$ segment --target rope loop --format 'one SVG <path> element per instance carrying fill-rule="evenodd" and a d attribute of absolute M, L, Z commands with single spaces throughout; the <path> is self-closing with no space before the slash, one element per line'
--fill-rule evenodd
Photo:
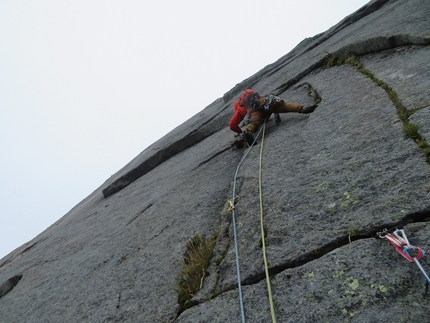
<path fill-rule="evenodd" d="M 425 255 L 425 251 L 418 247 L 414 246 L 410 244 L 404 230 L 395 229 L 391 232 L 385 229 L 383 232 L 376 233 L 378 237 L 386 240 L 395 247 L 396 251 L 406 259 L 411 262 L 415 262 L 419 269 L 423 275 L 426 281 L 426 286 L 425 295 L 427 294 L 430 283 L 430 278 L 422 266 L 419 261 Z M 412 250 L 418 254 L 415 256 L 411 256 L 409 252 Z"/>
<path fill-rule="evenodd" d="M 386 239 L 390 244 L 394 246 L 396 251 L 406 259 L 410 262 L 415 262 L 414 258 L 421 260 L 425 253 L 421 248 L 411 245 L 408 240 L 404 230 L 395 229 L 391 234 L 386 229 L 384 232 L 378 233 L 378 237 Z M 410 251 L 412 250 L 418 254 L 415 257 L 411 256 Z"/>

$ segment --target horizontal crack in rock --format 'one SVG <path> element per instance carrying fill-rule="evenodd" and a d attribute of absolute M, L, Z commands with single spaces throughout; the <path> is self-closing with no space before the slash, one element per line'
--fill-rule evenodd
<path fill-rule="evenodd" d="M 416 223 L 421 223 L 430 222 L 430 207 L 421 211 L 407 215 L 399 221 L 390 223 L 383 225 L 372 227 L 353 236 L 346 235 L 338 238 L 326 244 L 321 247 L 299 256 L 297 259 L 269 268 L 269 275 L 272 276 L 279 274 L 286 270 L 300 267 L 310 262 L 320 258 L 334 250 L 345 246 L 355 241 L 372 238 L 372 239 L 377 237 L 377 233 L 389 228 L 401 228 L 407 224 Z M 242 280 L 242 286 L 249 286 L 259 283 L 265 279 L 265 273 L 262 272 Z M 218 293 L 210 299 L 208 301 L 212 300 L 230 291 L 237 289 L 237 285 L 227 287 L 224 291 Z M 194 301 L 190 304 L 190 308 L 194 307 L 206 302 L 207 301 Z"/>
<path fill-rule="evenodd" d="M 298 257 L 297 259 L 269 268 L 269 275 L 272 276 L 276 275 L 288 269 L 297 268 L 322 257 L 332 251 L 345 246 L 354 241 L 376 237 L 378 232 L 380 232 L 388 228 L 401 228 L 407 224 L 425 222 L 430 222 L 430 207 L 421 211 L 411 214 L 405 216 L 402 220 L 395 222 L 373 227 L 363 231 L 353 236 L 347 235 L 338 238 L 314 250 L 312 250 Z M 244 286 L 256 284 L 263 280 L 265 277 L 264 271 L 244 280 L 241 284 Z"/>

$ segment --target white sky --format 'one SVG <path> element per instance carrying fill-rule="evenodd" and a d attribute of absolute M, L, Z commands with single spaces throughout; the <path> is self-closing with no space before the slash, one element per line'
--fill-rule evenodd
<path fill-rule="evenodd" d="M 151 0 L 0 0 L 0 258 L 33 238 L 60 218 L 144 149 L 171 130 L 197 113 L 240 82 L 289 52 L 303 39 L 325 31 L 369 1 L 365 0 L 204 0 Z"/>

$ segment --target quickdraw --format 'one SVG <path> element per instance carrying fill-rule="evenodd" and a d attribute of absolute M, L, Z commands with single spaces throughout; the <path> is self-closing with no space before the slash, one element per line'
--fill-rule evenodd
<path fill-rule="evenodd" d="M 403 229 L 396 229 L 391 232 L 385 229 L 383 232 L 376 233 L 378 237 L 387 240 L 390 244 L 394 246 L 397 252 L 410 262 L 415 262 L 423 275 L 426 281 L 426 289 L 425 294 L 427 294 L 430 281 L 429 277 L 422 266 L 419 261 L 425 256 L 425 251 L 418 247 L 411 245 Z M 411 256 L 410 251 L 416 252 L 416 256 Z"/>
<path fill-rule="evenodd" d="M 229 211 L 233 211 L 231 210 L 235 209 L 235 206 L 237 203 L 238 198 L 239 200 L 239 196 L 237 196 L 233 199 L 229 199 L 228 202 L 230 206 L 228 210 Z"/>

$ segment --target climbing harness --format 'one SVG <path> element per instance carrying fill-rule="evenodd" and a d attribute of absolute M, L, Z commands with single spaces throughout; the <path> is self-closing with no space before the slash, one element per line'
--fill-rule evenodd
<path fill-rule="evenodd" d="M 264 103 L 264 107 L 265 111 L 269 111 L 270 105 L 270 104 L 274 103 L 278 103 L 282 101 L 281 100 L 279 97 L 272 94 L 269 94 L 265 99 Z"/>
<path fill-rule="evenodd" d="M 264 110 L 269 112 L 270 104 L 274 103 L 278 103 L 282 101 L 279 97 L 272 94 L 270 94 L 265 98 L 264 105 Z M 278 124 L 282 121 L 281 120 L 279 113 L 274 113 L 275 119 L 275 123 Z"/>
<path fill-rule="evenodd" d="M 248 111 L 242 122 L 242 127 L 244 127 L 248 125 L 250 123 L 251 119 L 251 110 L 248 110 Z M 275 124 L 277 125 L 281 122 L 281 118 L 279 113 L 274 113 L 275 120 Z"/>
<path fill-rule="evenodd" d="M 264 111 L 268 112 L 270 108 L 270 104 L 274 103 L 278 103 L 282 101 L 282 99 L 277 96 L 273 94 L 269 94 L 265 99 L 263 107 Z M 242 123 L 242 126 L 245 126 L 249 124 L 251 119 L 251 115 L 255 110 L 255 108 L 249 108 L 245 117 Z M 275 124 L 280 124 L 281 120 L 280 114 L 275 112 L 274 114 L 275 120 Z"/>
<path fill-rule="evenodd" d="M 235 214 L 235 208 L 238 198 L 236 194 L 236 185 L 238 172 L 242 163 L 256 142 L 261 132 L 262 132 L 262 138 L 260 150 L 259 167 L 259 185 L 260 207 L 260 219 L 262 239 L 262 243 L 263 255 L 269 300 L 272 318 L 272 322 L 276 323 L 276 319 L 273 302 L 267 259 L 266 254 L 265 240 L 264 236 L 263 213 L 262 190 L 262 159 L 264 139 L 265 129 L 265 121 L 257 134 L 252 144 L 248 149 L 240 161 L 236 170 L 233 183 L 233 191 L 232 198 L 228 200 L 230 206 L 228 210 L 232 212 L 232 219 L 234 239 L 236 263 L 238 282 L 239 297 L 241 314 L 242 323 L 245 323 L 243 300 L 241 287 L 241 283 L 239 261 Z"/>
<path fill-rule="evenodd" d="M 414 246 L 410 244 L 404 230 L 402 229 L 396 229 L 391 231 L 386 229 L 384 231 L 377 233 L 377 237 L 387 240 L 390 244 L 394 246 L 397 252 L 410 262 L 415 262 L 423 275 L 426 281 L 426 287 L 425 294 L 427 294 L 430 281 L 429 277 L 422 266 L 419 262 L 425 254 L 425 251 L 418 247 Z M 416 256 L 411 255 L 410 251 L 416 252 Z"/>

